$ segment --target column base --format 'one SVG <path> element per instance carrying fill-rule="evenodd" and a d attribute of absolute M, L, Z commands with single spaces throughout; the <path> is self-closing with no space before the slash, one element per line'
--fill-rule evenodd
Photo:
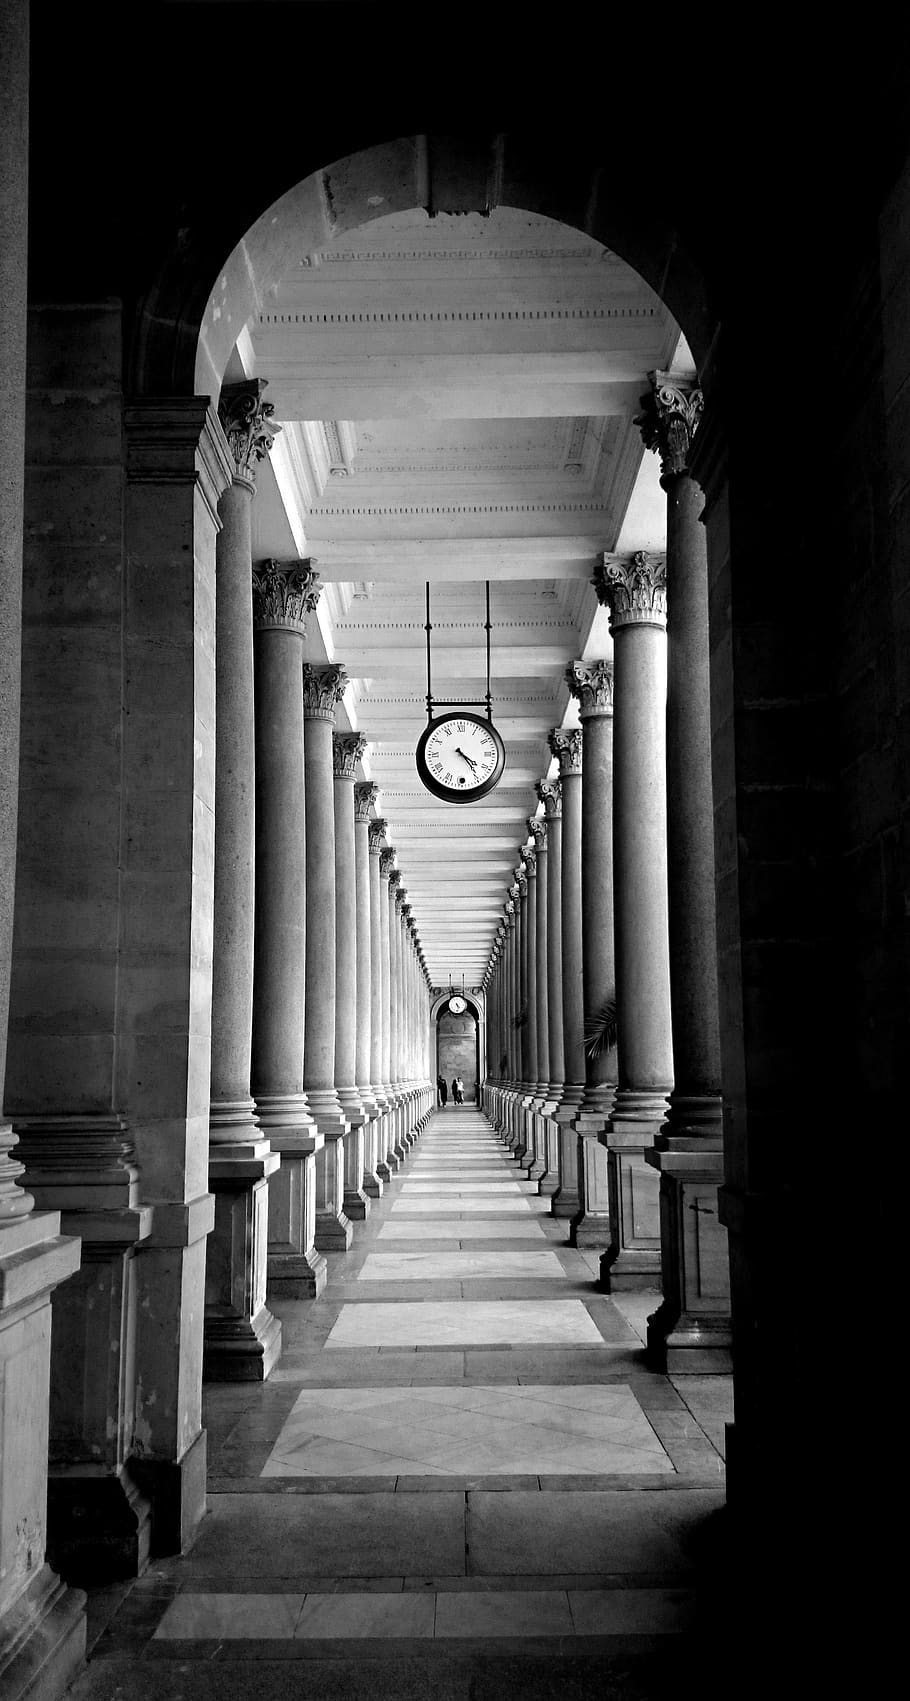
<path fill-rule="evenodd" d="M 371 1200 L 367 1193 L 365 1176 L 363 1188 L 357 1190 L 345 1191 L 343 1204 L 344 1214 L 351 1220 L 362 1221 L 369 1217 L 371 1206 Z"/>
<path fill-rule="evenodd" d="M 5 1701 L 57 1701 L 70 1686 L 84 1665 L 86 1640 L 85 1593 L 66 1587 L 47 1564 L 42 1564 L 25 1591 L 0 1621 L 0 1689 Z"/>
<path fill-rule="evenodd" d="M 174 1555 L 186 1551 L 194 1539 L 200 1522 L 206 1510 L 206 1480 L 207 1432 L 203 1428 L 179 1460 L 129 1459 L 129 1472 L 151 1504 L 151 1558 Z"/>
<path fill-rule="evenodd" d="M 591 1249 L 603 1251 L 610 1246 L 611 1238 L 609 1213 L 600 1214 L 586 1209 L 571 1220 L 569 1244 L 579 1249 Z"/>
<path fill-rule="evenodd" d="M 353 1243 L 353 1225 L 343 1210 L 337 1213 L 321 1212 L 317 1210 L 314 1243 L 317 1252 L 347 1252 Z"/>
<path fill-rule="evenodd" d="M 731 1367 L 732 1324 L 730 1314 L 729 1258 L 726 1232 L 718 1218 L 718 1188 L 725 1179 L 718 1102 L 714 1101 L 715 1114 L 703 1124 L 711 1133 L 699 1138 L 688 1115 L 684 1133 L 671 1133 L 669 1123 L 657 1137 L 654 1148 L 645 1154 L 647 1164 L 659 1173 L 663 1303 L 648 1321 L 648 1359 L 657 1369 L 692 1374 L 727 1374 Z"/>
<path fill-rule="evenodd" d="M 645 1160 L 666 1115 L 667 1097 L 659 1092 L 618 1088 L 614 1112 L 601 1139 L 608 1152 L 609 1200 L 612 1242 L 601 1260 L 601 1283 L 604 1291 L 638 1291 L 661 1286 L 661 1238 L 657 1179 Z"/>
<path fill-rule="evenodd" d="M 282 1345 L 282 1324 L 264 1305 L 254 1317 L 219 1320 L 207 1317 L 203 1361 L 203 1379 L 208 1382 L 252 1382 L 265 1380 L 279 1359 Z"/>
<path fill-rule="evenodd" d="M 659 1249 L 649 1251 L 621 1248 L 611 1245 L 600 1259 L 600 1285 L 604 1292 L 646 1291 L 660 1288 L 660 1260 Z"/>
<path fill-rule="evenodd" d="M 300 1299 L 317 1298 L 325 1290 L 328 1267 L 325 1257 L 314 1248 L 308 1251 L 286 1253 L 270 1249 L 267 1264 L 268 1293 L 276 1299 Z"/>
<path fill-rule="evenodd" d="M 151 1549 L 151 1506 L 126 1468 L 114 1474 L 86 1464 L 49 1472 L 47 1507 L 47 1560 L 66 1582 L 88 1588 L 139 1577 L 147 1567 Z"/>
<path fill-rule="evenodd" d="M 384 1180 L 377 1170 L 376 1174 L 365 1173 L 363 1181 L 363 1190 L 369 1200 L 377 1200 L 383 1198 Z"/>
<path fill-rule="evenodd" d="M 665 1301 L 647 1320 L 647 1359 L 650 1367 L 668 1375 L 732 1375 L 732 1326 L 729 1318 L 696 1317 L 690 1313 L 674 1317 L 675 1306 Z"/>
<path fill-rule="evenodd" d="M 582 1084 L 566 1083 L 563 1087 L 560 1105 L 552 1119 L 557 1128 L 559 1177 L 558 1186 L 551 1199 L 551 1215 L 561 1219 L 574 1219 L 582 1212 L 583 1204 L 579 1189 L 578 1172 L 578 1141 L 574 1123 L 580 1109 L 584 1090 Z"/>

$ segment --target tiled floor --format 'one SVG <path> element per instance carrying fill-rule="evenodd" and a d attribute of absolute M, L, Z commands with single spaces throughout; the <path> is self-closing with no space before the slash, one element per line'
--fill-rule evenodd
<path fill-rule="evenodd" d="M 192 1691 L 196 1701 L 245 1700 L 380 1701 L 525 1701 L 564 1692 L 578 1699 L 682 1694 L 694 1637 L 693 1539 L 722 1501 L 722 1436 L 731 1396 L 726 1377 L 667 1378 L 647 1369 L 643 1328 L 658 1295 L 606 1296 L 596 1286 L 598 1254 L 579 1251 L 477 1110 L 438 1112 L 345 1254 L 331 1254 L 329 1286 L 319 1300 L 281 1304 L 284 1356 L 265 1386 L 211 1387 L 206 1399 L 211 1507 L 192 1552 L 93 1602 L 98 1632 L 90 1664 L 75 1688 L 79 1701 L 163 1701 Z"/>

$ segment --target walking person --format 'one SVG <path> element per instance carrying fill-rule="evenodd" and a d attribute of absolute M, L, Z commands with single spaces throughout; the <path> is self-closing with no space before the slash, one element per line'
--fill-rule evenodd
<path fill-rule="evenodd" d="M 436 1081 L 438 1102 L 441 1107 L 445 1108 L 447 1102 L 448 1090 L 445 1078 L 439 1073 Z"/>
<path fill-rule="evenodd" d="M 461 1105 L 463 1102 L 463 1080 L 457 1076 L 453 1079 L 452 1086 L 453 1100 L 456 1105 Z"/>

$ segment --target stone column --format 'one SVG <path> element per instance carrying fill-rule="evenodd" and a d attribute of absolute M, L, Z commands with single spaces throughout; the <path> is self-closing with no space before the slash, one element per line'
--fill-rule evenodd
<path fill-rule="evenodd" d="M 603 1279 L 609 1288 L 654 1287 L 661 1271 L 657 1176 L 644 1160 L 664 1119 L 672 1083 L 666 856 L 666 599 L 664 558 L 639 552 L 630 558 L 606 557 L 593 582 L 601 600 L 610 606 L 614 649 L 614 857 L 616 992 L 618 1019 L 618 1089 L 605 1138 L 609 1152 L 611 1244 L 602 1261 Z"/>
<path fill-rule="evenodd" d="M 79 1268 L 80 1240 L 60 1234 L 59 1211 L 33 1211 L 33 1198 L 17 1184 L 24 1166 L 12 1155 L 18 1140 L 0 1113 L 0 1443 L 2 1507 L 0 1522 L 0 1684 L 10 1683 L 10 1694 L 59 1695 L 77 1675 L 85 1650 L 85 1595 L 66 1588 L 45 1561 L 50 1360 L 51 1293 Z M 14 0 L 0 11 L 0 54 L 4 67 L 4 98 L 0 112 L 0 280 L 3 288 L 4 332 L 0 349 L 0 387 L 4 425 L 2 456 L 3 509 L 0 513 L 0 1105 L 5 1081 L 17 833 L 26 350 L 27 174 L 28 136 L 28 7 Z"/>
<path fill-rule="evenodd" d="M 565 1080 L 555 1118 L 560 1129 L 559 1158 L 560 1183 L 551 1206 L 554 1216 L 576 1218 L 581 1209 L 578 1169 L 578 1137 L 574 1125 L 583 1099 L 585 1078 L 582 919 L 581 840 L 582 732 L 578 729 L 554 729 L 549 736 L 550 749 L 560 762 L 562 829 L 561 868 L 562 1019 Z"/>
<path fill-rule="evenodd" d="M 282 1328 L 266 1307 L 268 1220 L 268 1179 L 281 1162 L 260 1129 L 251 1094 L 255 888 L 255 715 L 254 710 L 251 509 L 257 467 L 269 452 L 276 429 L 269 421 L 274 408 L 261 400 L 266 381 L 260 379 L 223 386 L 218 411 L 234 463 L 234 475 L 220 502 L 221 529 L 216 544 L 214 912 L 213 925 L 211 1081 L 209 1180 L 215 1199 L 215 1224 L 206 1255 L 205 1376 L 219 1381 L 266 1378 L 280 1353 Z"/>
<path fill-rule="evenodd" d="M 333 740 L 334 708 L 347 685 L 344 667 L 303 665 L 303 690 L 306 823 L 306 975 L 308 991 L 305 1014 L 304 1083 L 310 1109 L 325 1143 L 317 1155 L 316 1246 L 319 1251 L 348 1250 L 354 1230 L 344 1210 L 344 1141 L 348 1126 L 335 1087 L 336 947 Z"/>
<path fill-rule="evenodd" d="M 610 1244 L 607 1148 L 598 1138 L 604 1132 L 613 1105 L 616 1083 L 616 1043 L 604 1043 L 603 1033 L 615 1025 L 615 989 L 612 820 L 613 800 L 613 662 L 600 659 L 572 663 L 565 677 L 570 690 L 579 701 L 583 740 L 582 813 L 582 905 L 584 921 L 583 981 L 586 1028 L 584 1099 L 575 1124 L 579 1137 L 578 1160 L 580 1210 L 572 1230 L 573 1244 L 605 1248 Z"/>
<path fill-rule="evenodd" d="M 538 781 L 535 790 L 544 807 L 548 849 L 546 900 L 547 922 L 547 1015 L 549 1070 L 546 1098 L 542 1111 L 546 1144 L 546 1171 L 539 1183 L 540 1194 L 552 1197 L 559 1188 L 560 1130 L 555 1118 L 563 1094 L 565 1073 L 562 995 L 562 814 L 560 777 Z"/>
<path fill-rule="evenodd" d="M 386 847 L 386 821 L 377 817 L 368 826 L 370 858 L 370 927 L 371 961 L 370 1016 L 371 1027 L 370 1058 L 371 1086 L 378 1108 L 376 1135 L 376 1169 L 381 1181 L 387 1182 L 392 1174 L 387 1158 L 388 1136 L 388 1104 L 385 1073 L 387 1050 L 384 974 L 387 978 L 387 962 L 383 949 L 382 916 L 385 905 L 381 867 L 381 856 Z"/>
<path fill-rule="evenodd" d="M 399 914 L 400 885 L 401 877 L 398 868 L 391 868 L 388 877 L 389 927 L 389 1044 L 390 1090 L 393 1103 L 393 1149 L 400 1162 L 404 1160 L 406 1149 L 402 1137 L 402 1097 L 400 1043 L 401 936 Z"/>
<path fill-rule="evenodd" d="M 383 1184 L 377 1169 L 379 1107 L 372 1084 L 372 1012 L 374 995 L 371 916 L 370 828 L 379 793 L 379 787 L 373 782 L 359 782 L 354 788 L 356 911 L 356 972 L 357 1006 L 356 1081 L 360 1101 L 365 1108 L 363 1189 L 369 1198 L 382 1197 Z"/>
<path fill-rule="evenodd" d="M 344 1142 L 344 1210 L 351 1220 L 363 1220 L 369 1213 L 369 1199 L 363 1187 L 365 1110 L 356 1086 L 357 1042 L 357 906 L 354 807 L 355 766 L 366 750 L 366 740 L 360 733 L 335 733 L 333 741 L 336 911 L 335 1086 L 348 1127 Z"/>
<path fill-rule="evenodd" d="M 548 866 L 547 822 L 545 818 L 531 817 L 528 821 L 528 830 L 534 842 L 536 873 L 536 917 L 535 930 L 536 952 L 535 982 L 537 1007 L 536 1016 L 537 1058 L 538 1067 L 536 1085 L 537 1110 L 542 1111 L 547 1099 L 550 1070 L 549 1050 L 548 977 Z"/>
<path fill-rule="evenodd" d="M 649 1354 L 659 1367 L 678 1371 L 728 1368 L 731 1337 L 727 1235 L 718 1218 L 717 1188 L 724 1181 L 717 971 L 713 796 L 711 762 L 709 633 L 706 534 L 700 519 L 705 497 L 689 471 L 690 446 L 702 413 L 703 397 L 697 382 L 653 373 L 651 390 L 642 400 L 645 412 L 638 420 L 646 447 L 660 452 L 662 485 L 668 495 L 666 572 L 668 613 L 667 768 L 669 941 L 674 1083 L 668 1116 L 647 1159 L 660 1173 L 661 1242 L 663 1303 L 648 1323 Z"/>
<path fill-rule="evenodd" d="M 383 1119 L 384 1163 L 389 1172 L 387 1179 L 400 1167 L 400 1158 L 395 1149 L 394 1097 L 391 1079 L 391 997 L 390 916 L 389 878 L 394 868 L 394 850 L 387 845 L 379 852 L 379 877 L 377 891 L 379 911 L 381 1026 L 382 1041 L 381 1056 L 381 1082 L 385 1110 Z"/>

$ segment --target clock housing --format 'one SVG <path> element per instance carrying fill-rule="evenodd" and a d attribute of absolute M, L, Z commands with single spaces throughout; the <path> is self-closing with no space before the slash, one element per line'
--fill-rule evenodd
<path fill-rule="evenodd" d="M 486 795 L 499 783 L 505 767 L 505 751 L 502 738 L 490 719 L 459 709 L 435 718 L 428 723 L 418 743 L 415 755 L 417 771 L 424 786 L 442 801 L 458 804 L 469 804 Z"/>

